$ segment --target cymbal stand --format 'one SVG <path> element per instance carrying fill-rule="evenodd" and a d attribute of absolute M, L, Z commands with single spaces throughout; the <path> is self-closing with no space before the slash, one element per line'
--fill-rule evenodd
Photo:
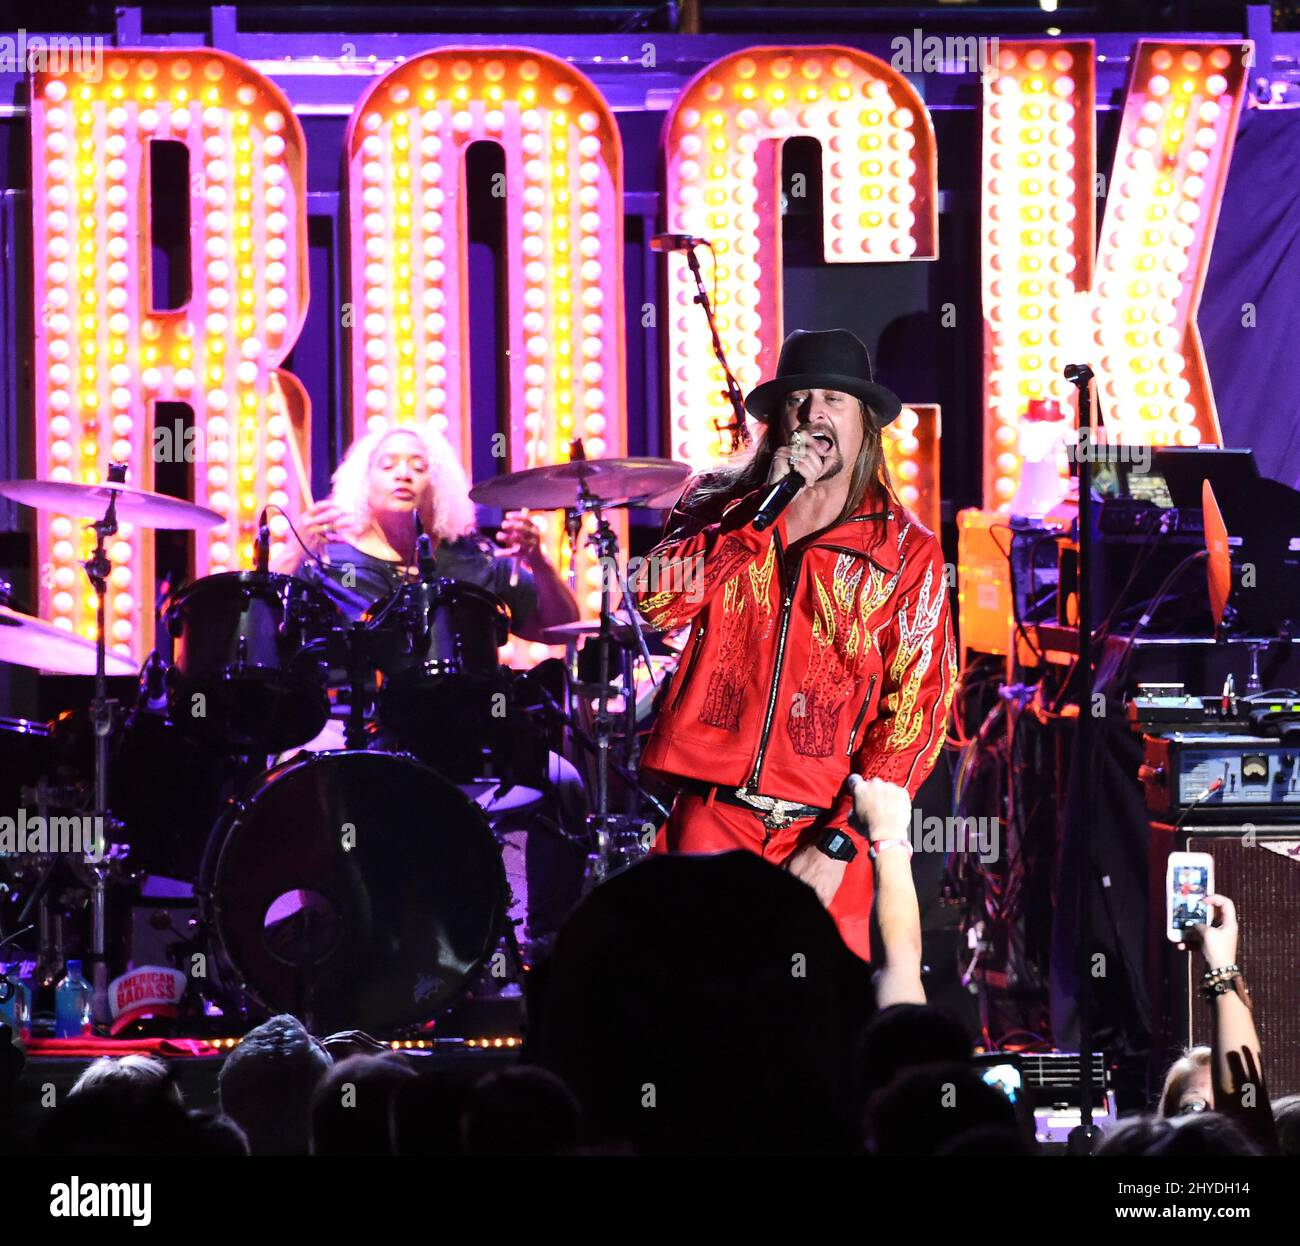
<path fill-rule="evenodd" d="M 545 703 L 543 710 L 548 720 L 567 728 L 574 742 L 588 753 L 595 754 L 597 747 L 591 734 L 573 722 L 573 717 L 543 688 L 542 693 Z M 640 786 L 636 774 L 611 755 L 609 761 L 610 770 L 657 812 L 662 819 L 666 820 L 671 812 L 663 803 Z"/>
<path fill-rule="evenodd" d="M 620 596 L 620 607 L 627 616 L 637 643 L 636 652 L 625 650 L 624 686 L 625 738 L 623 764 L 627 771 L 636 773 L 639 760 L 639 738 L 637 730 L 636 665 L 638 658 L 644 661 L 652 686 L 658 684 L 641 620 L 630 591 L 625 567 L 615 562 L 614 567 L 618 576 Z"/>
<path fill-rule="evenodd" d="M 579 674 L 578 663 L 579 641 L 575 636 L 566 640 L 564 667 L 564 750 L 572 754 L 589 788 L 595 788 L 596 780 L 594 767 L 585 756 L 579 759 L 574 745 L 581 744 L 591 727 L 589 706 L 578 696 Z M 564 512 L 564 531 L 569 554 L 568 587 L 576 599 L 578 595 L 578 559 L 585 511 L 579 507 L 567 507 Z M 587 750 L 594 755 L 594 748 Z"/>
<path fill-rule="evenodd" d="M 596 527 L 588 539 L 589 546 L 595 550 L 601 567 L 600 630 L 594 638 L 597 645 L 597 707 L 594 720 L 595 768 L 594 813 L 587 819 L 593 834 L 593 849 L 588 858 L 587 883 L 591 887 L 601 882 L 622 864 L 639 857 L 640 823 L 635 816 L 611 814 L 609 807 L 609 780 L 612 761 L 611 752 L 615 734 L 615 717 L 609 710 L 611 652 L 615 645 L 610 567 L 618 567 L 618 540 L 615 531 L 603 512 L 602 501 L 590 493 L 585 479 L 580 482 L 579 511 L 593 513 Z M 625 702 L 631 697 L 625 685 Z"/>
<path fill-rule="evenodd" d="M 94 852 L 85 858 L 95 880 L 92 890 L 92 960 L 93 1018 L 96 1024 L 108 1024 L 111 1019 L 108 997 L 108 969 L 106 957 L 106 894 L 110 863 L 107 841 L 112 826 L 108 794 L 109 741 L 114 708 L 107 695 L 106 668 L 106 615 L 105 602 L 111 565 L 105 550 L 105 541 L 118 532 L 115 491 L 111 491 L 104 517 L 91 525 L 96 537 L 95 550 L 84 566 L 97 600 L 96 672 L 90 715 L 94 736 L 94 796 L 91 816 L 95 834 Z M 108 470 L 109 482 L 125 483 L 126 464 L 111 463 Z"/>
<path fill-rule="evenodd" d="M 617 537 L 602 511 L 599 501 L 591 498 L 584 478 L 580 483 L 583 506 L 594 514 L 595 528 L 587 543 L 596 551 L 601 570 L 600 630 L 596 638 L 598 655 L 597 674 L 597 709 L 594 724 L 597 749 L 594 827 L 596 834 L 597 853 L 600 857 L 600 877 L 604 877 L 609 845 L 609 764 L 614 722 L 609 712 L 609 682 L 612 639 L 611 593 L 607 575 L 603 573 L 610 558 L 617 559 Z"/>

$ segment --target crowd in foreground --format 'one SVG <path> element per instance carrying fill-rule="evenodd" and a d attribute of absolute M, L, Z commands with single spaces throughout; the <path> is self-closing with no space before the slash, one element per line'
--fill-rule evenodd
<path fill-rule="evenodd" d="M 551 955 L 527 976 L 528 1036 L 520 1061 L 485 1072 L 471 1060 L 421 1064 L 356 1031 L 316 1038 L 292 1015 L 275 1016 L 249 1033 L 221 1066 L 218 1110 L 188 1107 L 167 1064 L 149 1055 L 97 1060 L 59 1101 L 40 1113 L 25 1139 L 8 1138 L 3 1149 L 50 1155 L 382 1155 L 721 1154 L 1032 1155 L 1039 1151 L 1029 1111 L 982 1077 L 963 1025 L 923 999 L 915 896 L 906 867 L 877 878 L 884 962 L 875 970 L 848 951 L 812 887 L 751 853 L 656 857 L 611 879 L 588 896 L 561 930 Z M 1151 1112 L 1120 1120 L 1100 1140 L 1100 1155 L 1251 1155 L 1300 1153 L 1300 1094 L 1270 1102 L 1264 1085 L 1264 1061 L 1237 952 L 1237 918 L 1230 899 L 1213 896 L 1214 920 L 1194 932 L 1214 1040 L 1173 1064 Z M 0 1121 L 18 1129 L 21 1054 L 0 1033 Z M 869 793 L 858 807 L 869 825 Z"/>

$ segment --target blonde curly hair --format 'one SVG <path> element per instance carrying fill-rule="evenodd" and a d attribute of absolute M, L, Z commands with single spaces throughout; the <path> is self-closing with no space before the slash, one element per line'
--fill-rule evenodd
<path fill-rule="evenodd" d="M 368 502 L 370 469 L 382 446 L 393 436 L 410 435 L 420 441 L 428 457 L 430 487 L 420 504 L 420 518 L 426 532 L 442 541 L 452 541 L 475 530 L 476 524 L 475 507 L 469 496 L 469 480 L 450 443 L 428 423 L 405 425 L 392 425 L 363 435 L 352 444 L 333 476 L 331 497 L 335 504 L 350 515 L 357 532 L 365 532 L 373 522 Z"/>

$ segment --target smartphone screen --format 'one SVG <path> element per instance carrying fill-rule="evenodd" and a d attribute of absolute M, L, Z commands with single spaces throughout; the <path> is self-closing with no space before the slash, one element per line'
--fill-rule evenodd
<path fill-rule="evenodd" d="M 1204 853 L 1174 853 L 1170 858 L 1168 874 L 1168 938 L 1180 942 L 1184 932 L 1190 927 L 1209 923 L 1211 915 L 1207 899 L 1212 887 L 1212 859 Z"/>

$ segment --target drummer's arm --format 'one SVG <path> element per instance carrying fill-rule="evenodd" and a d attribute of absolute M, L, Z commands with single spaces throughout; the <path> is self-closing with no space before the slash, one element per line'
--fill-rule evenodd
<path fill-rule="evenodd" d="M 290 539 L 282 544 L 277 552 L 273 553 L 269 562 L 269 568 L 272 572 L 285 575 L 294 575 L 302 565 L 306 558 L 306 554 L 300 545 L 294 540 Z"/>
<path fill-rule="evenodd" d="M 577 621 L 580 615 L 577 601 L 555 567 L 539 551 L 526 562 L 532 574 L 536 596 L 536 607 L 528 619 L 519 625 L 517 632 L 520 637 L 529 641 L 545 641 L 544 629 L 562 624 Z"/>
<path fill-rule="evenodd" d="M 527 618 L 515 627 L 516 634 L 527 641 L 545 641 L 544 629 L 578 620 L 580 616 L 578 605 L 567 585 L 547 558 L 542 546 L 542 534 L 537 522 L 525 513 L 515 511 L 505 515 L 496 537 L 502 556 L 516 558 L 523 562 L 531 574 L 537 604 Z"/>
<path fill-rule="evenodd" d="M 311 504 L 298 517 L 290 534 L 270 561 L 270 571 L 293 576 L 308 558 L 304 543 L 317 555 L 332 532 L 345 530 L 347 514 L 330 499 L 326 498 Z"/>

